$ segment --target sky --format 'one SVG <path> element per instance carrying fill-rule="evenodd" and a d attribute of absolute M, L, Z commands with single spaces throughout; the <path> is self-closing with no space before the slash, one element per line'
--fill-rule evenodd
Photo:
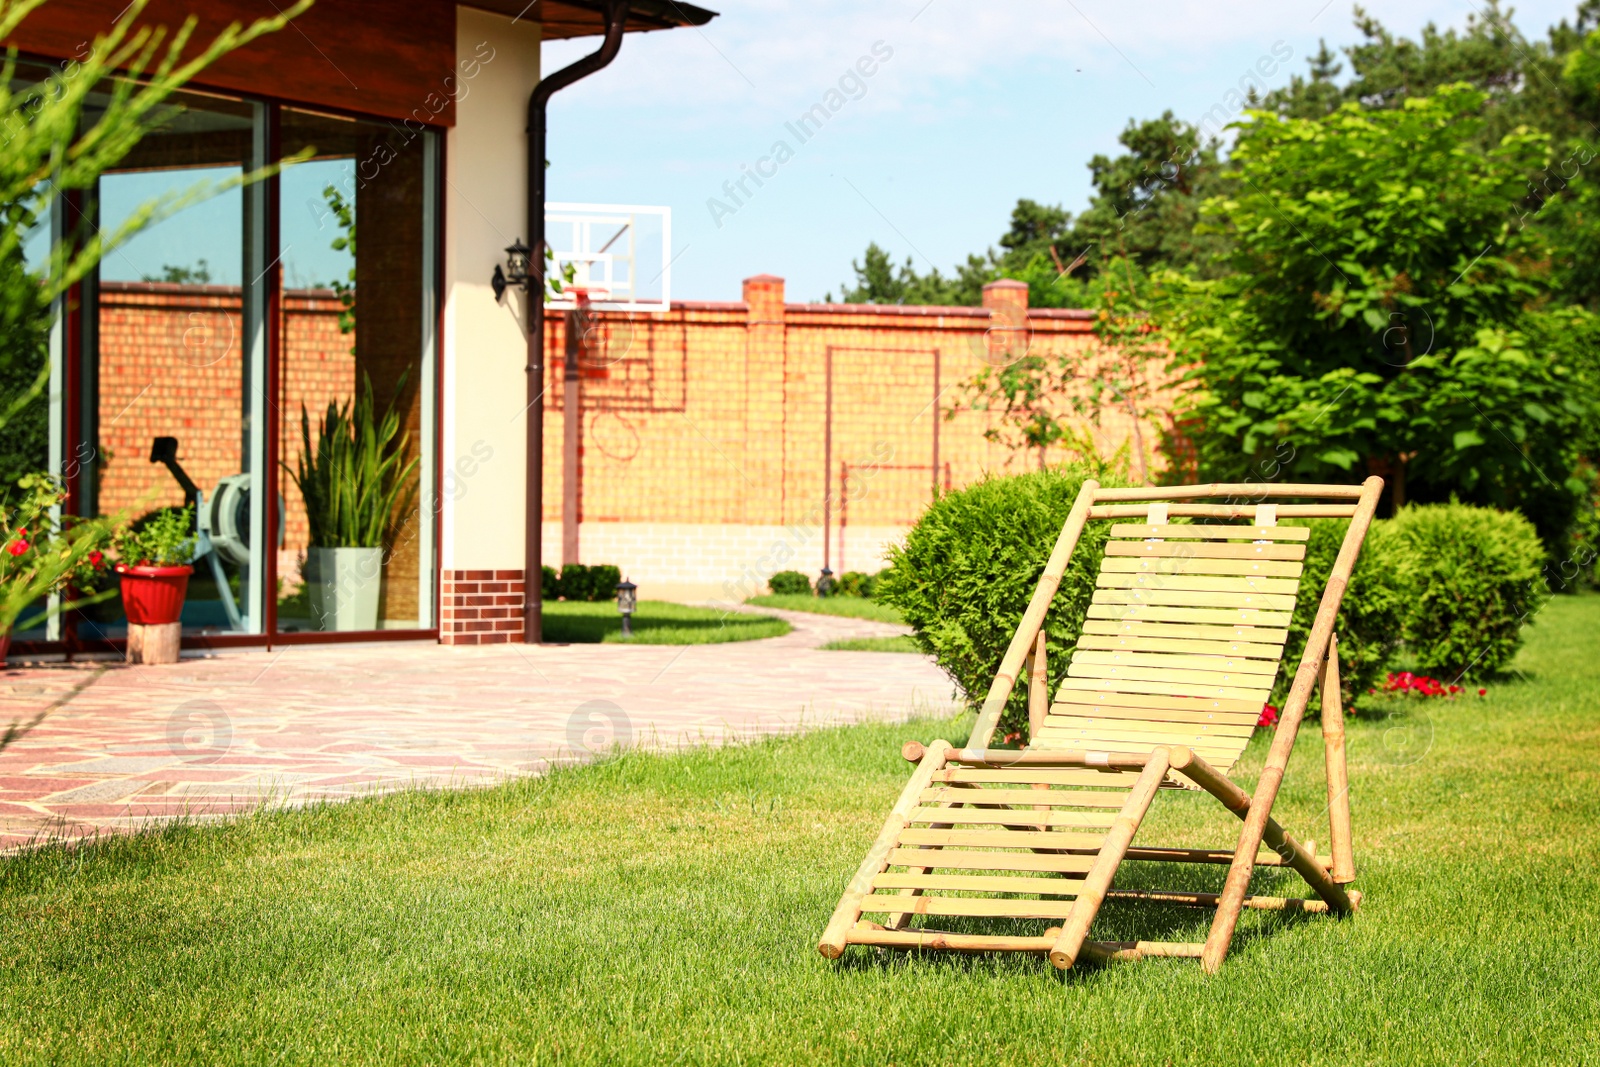
<path fill-rule="evenodd" d="M 1118 153 L 1117 137 L 1131 119 L 1154 117 L 1169 109 L 1191 123 L 1228 111 L 1232 91 L 1254 70 L 1271 88 L 1286 84 L 1325 38 L 1333 50 L 1359 40 L 1346 0 L 1007 0 L 995 4 L 942 0 L 757 0 L 729 3 L 707 27 L 629 35 L 613 65 L 556 95 L 550 105 L 549 198 L 554 201 L 664 205 L 673 209 L 672 298 L 683 300 L 738 300 L 742 278 L 765 272 L 784 276 L 790 301 L 819 300 L 853 278 L 851 264 L 873 240 L 920 270 L 943 269 L 995 244 L 1018 197 L 1081 210 L 1088 205 L 1090 157 Z M 1396 34 L 1415 38 L 1426 22 L 1460 28 L 1479 7 L 1468 0 L 1368 0 L 1364 7 Z M 1575 1 L 1523 0 L 1514 21 L 1531 40 L 1575 12 Z M 546 75 L 596 47 L 597 38 L 544 44 L 542 66 Z M 830 107 L 828 120 L 797 129 L 800 117 L 819 102 Z"/>

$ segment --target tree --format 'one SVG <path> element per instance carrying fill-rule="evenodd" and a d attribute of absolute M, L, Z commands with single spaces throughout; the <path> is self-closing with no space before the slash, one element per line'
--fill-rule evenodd
<path fill-rule="evenodd" d="M 1078 217 L 1070 235 L 1071 255 L 1089 255 L 1085 271 L 1091 274 L 1112 258 L 1126 257 L 1147 271 L 1159 265 L 1208 273 L 1222 246 L 1215 233 L 1196 232 L 1200 203 L 1220 190 L 1217 183 L 1223 170 L 1218 143 L 1168 111 L 1156 119 L 1130 123 L 1118 139 L 1128 151 L 1114 158 L 1096 154 L 1088 164 L 1095 190 L 1089 209 Z"/>
<path fill-rule="evenodd" d="M 1047 467 L 1050 448 L 1061 449 L 1099 474 L 1150 484 L 1150 447 L 1143 430 L 1148 420 L 1167 415 L 1159 400 L 1168 379 L 1162 369 L 1167 359 L 1149 310 L 1152 302 L 1149 283 L 1129 260 L 1113 260 L 1102 273 L 1084 287 L 1096 305 L 1094 344 L 1043 356 L 1026 350 L 997 365 L 985 367 L 966 382 L 957 400 L 944 413 L 948 420 L 969 409 L 991 413 L 985 438 L 1014 452 L 1033 453 L 1041 470 Z M 1126 436 L 1109 456 L 1097 441 L 1095 431 L 1103 429 L 1106 415 L 1114 410 L 1127 418 Z"/>
<path fill-rule="evenodd" d="M 42 83 L 27 85 L 17 75 L 15 54 L 9 55 L 0 71 L 0 121 L 5 139 L 0 146 L 0 334 L 12 340 L 0 345 L 0 376 L 8 387 L 0 403 L 0 430 L 38 400 L 49 379 L 43 348 L 44 328 L 52 301 L 91 271 L 103 256 L 149 225 L 197 201 L 263 175 L 250 174 L 224 182 L 202 184 L 144 204 L 109 233 L 89 227 L 54 246 L 43 269 L 30 272 L 24 265 L 23 244 L 50 202 L 61 193 L 91 189 L 101 174 L 117 165 L 147 132 L 172 119 L 171 96 L 218 58 L 282 27 L 312 3 L 302 0 L 270 18 L 256 19 L 248 28 L 233 23 L 202 49 L 191 46 L 197 20 L 190 16 L 176 32 L 137 24 L 148 0 L 133 0 L 105 34 L 98 35 L 80 54 L 60 64 Z M 10 38 L 25 18 L 47 0 L 0 0 L 0 38 Z"/>
<path fill-rule="evenodd" d="M 1349 102 L 1324 118 L 1293 118 L 1258 110 L 1240 125 L 1228 195 L 1208 201 L 1203 216 L 1231 242 L 1230 275 L 1215 282 L 1184 282 L 1190 301 L 1172 325 L 1171 340 L 1196 390 L 1186 408 L 1202 478 L 1247 480 L 1269 463 L 1295 481 L 1350 481 L 1371 471 L 1389 479 L 1391 504 L 1451 498 L 1523 510 L 1552 544 L 1570 522 L 1578 492 L 1575 440 L 1592 407 L 1565 351 L 1530 348 L 1528 308 L 1548 295 L 1549 277 L 1542 237 L 1517 219 L 1527 175 L 1547 162 L 1549 137 L 1523 128 L 1482 148 L 1486 92 L 1461 83 L 1386 110 Z"/>

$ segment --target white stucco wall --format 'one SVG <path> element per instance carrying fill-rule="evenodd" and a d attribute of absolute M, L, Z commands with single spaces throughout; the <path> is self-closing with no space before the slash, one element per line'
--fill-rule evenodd
<path fill-rule="evenodd" d="M 513 292 L 498 306 L 489 283 L 495 265 L 504 261 L 504 248 L 519 236 L 526 240 L 526 114 L 528 98 L 539 78 L 540 28 L 539 23 L 458 7 L 457 12 L 458 93 L 455 126 L 447 133 L 444 262 L 444 366 L 441 566 L 446 569 L 520 569 L 523 562 L 525 351 L 521 301 Z"/>

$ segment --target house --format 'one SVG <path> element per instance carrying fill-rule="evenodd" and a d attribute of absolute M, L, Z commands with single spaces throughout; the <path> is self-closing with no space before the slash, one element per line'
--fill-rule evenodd
<path fill-rule="evenodd" d="M 174 100 L 183 109 L 141 142 L 92 194 L 58 197 L 47 222 L 58 239 L 85 225 L 111 231 L 140 204 L 205 182 L 224 183 L 283 158 L 298 161 L 267 180 L 225 190 L 158 223 L 113 253 L 59 307 L 52 340 L 49 465 L 67 477 L 74 513 L 140 513 L 192 499 L 181 478 L 198 488 L 211 552 L 198 562 L 184 619 L 186 644 L 213 647 L 363 637 L 416 637 L 440 634 L 440 582 L 488 573 L 501 580 L 487 596 L 521 599 L 528 361 L 520 293 L 498 301 L 490 280 L 512 242 L 528 236 L 528 116 L 544 40 L 604 36 L 610 0 L 414 0 L 401 6 L 364 0 L 320 0 L 288 26 L 220 59 Z M 301 410 L 307 411 L 313 450 L 326 409 L 358 399 L 370 379 L 377 415 L 393 408 L 415 469 L 415 496 L 398 503 L 380 555 L 339 571 L 338 584 L 378 588 L 365 614 L 325 613 L 301 580 L 311 523 L 292 473 L 304 457 Z M 68 76 L 129 6 L 118 0 L 50 0 L 27 17 L 7 43 L 19 52 L 18 83 Z M 155 0 L 129 17 L 174 30 L 194 11 L 197 42 L 285 7 L 238 0 Z M 18 649 L 114 648 L 123 626 L 112 606 L 17 638 Z M 624 31 L 635 33 L 704 24 L 714 13 L 681 2 L 627 0 Z M 163 464 L 152 450 L 157 438 L 176 438 Z"/>
<path fill-rule="evenodd" d="M 996 443 L 996 412 L 977 410 L 962 389 L 976 374 L 1029 354 L 1053 359 L 1094 342 L 1089 311 L 1029 308 L 1026 284 L 1002 279 L 985 288 L 983 307 L 891 307 L 787 302 L 782 277 L 749 277 L 739 301 L 622 301 L 604 288 L 534 306 L 516 285 L 497 291 L 543 191 L 530 182 L 530 95 L 539 83 L 542 40 L 603 35 L 609 3 L 626 6 L 625 34 L 704 24 L 714 13 L 682 3 L 624 0 L 418 0 L 401 10 L 363 0 L 320 0 L 287 27 L 221 59 L 176 99 L 181 106 L 89 194 L 60 197 L 48 222 L 58 240 L 87 225 L 111 231 L 142 203 L 212 181 L 221 190 L 131 238 L 62 302 L 54 327 L 48 464 L 67 478 L 73 513 L 132 515 L 194 501 L 205 536 L 183 615 L 187 647 L 263 646 L 327 640 L 434 639 L 451 645 L 536 640 L 539 597 L 526 597 L 528 564 L 617 563 L 648 597 L 743 600 L 779 569 L 873 570 L 935 493 L 1038 457 Z M 415 468 L 397 502 L 377 508 L 380 547 L 356 548 L 298 480 L 345 418 L 380 425 L 393 412 L 395 453 Z M 124 8 L 101 0 L 47 0 L 15 33 L 19 82 L 66 75 Z M 118 648 L 126 625 L 115 600 L 16 639 L 21 651 Z M 1157 429 L 1110 408 L 1088 428 L 1109 455 L 1129 440 L 1152 444 Z M 200 12 L 197 41 L 263 13 L 244 0 L 216 0 Z M 652 209 L 550 206 L 545 219 L 623 218 L 635 230 Z M 152 0 L 140 20 L 178 26 L 187 10 L 171 0 Z M 281 159 L 282 171 L 247 186 L 227 184 Z"/>

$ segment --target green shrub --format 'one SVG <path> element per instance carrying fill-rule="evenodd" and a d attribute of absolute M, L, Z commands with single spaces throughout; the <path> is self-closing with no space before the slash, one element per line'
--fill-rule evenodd
<path fill-rule="evenodd" d="M 887 569 L 872 574 L 856 571 L 846 572 L 839 576 L 836 595 L 849 596 L 870 599 L 875 597 L 880 580 L 887 571 Z"/>
<path fill-rule="evenodd" d="M 1408 664 L 1448 682 L 1492 676 L 1508 665 L 1522 642 L 1521 630 L 1534 605 L 1545 552 L 1532 524 L 1519 514 L 1455 503 L 1404 507 L 1388 525 L 1396 544 L 1399 582 L 1406 606 L 1403 633 Z"/>
<path fill-rule="evenodd" d="M 813 591 L 809 578 L 803 572 L 789 570 L 776 572 L 769 577 L 768 582 L 769 591 L 776 595 L 810 595 Z"/>
<path fill-rule="evenodd" d="M 620 568 L 613 565 L 596 565 L 568 564 L 563 567 L 555 584 L 556 591 L 560 598 L 570 601 L 600 602 L 614 598 L 621 578 Z"/>
<path fill-rule="evenodd" d="M 976 704 L 984 698 L 1088 471 L 1067 467 L 1015 476 L 989 477 L 964 489 L 939 497 L 908 533 L 904 547 L 890 548 L 891 565 L 878 586 L 878 601 L 899 609 L 915 631 L 914 637 Z M 1047 645 L 1054 678 L 1061 676 L 1089 605 L 1110 524 L 1088 524 L 1046 618 Z M 1002 719 L 1002 732 L 1020 731 L 1026 724 L 1026 686 L 1015 686 Z"/>
<path fill-rule="evenodd" d="M 556 569 L 548 565 L 543 565 L 541 577 L 541 599 L 546 600 L 557 600 L 560 595 L 559 575 Z"/>
<path fill-rule="evenodd" d="M 1335 625 L 1339 652 L 1341 687 L 1345 708 L 1350 708 L 1382 679 L 1400 643 L 1404 614 L 1404 601 L 1397 574 L 1396 548 L 1387 523 L 1379 522 L 1372 525 L 1351 576 Z M 1288 632 L 1283 665 L 1273 691 L 1271 702 L 1282 708 L 1298 666 L 1328 579 L 1349 524 L 1349 520 L 1312 520 L 1305 521 L 1311 529 L 1297 603 Z M 1314 690 L 1309 708 L 1320 711 L 1320 693 Z"/>

